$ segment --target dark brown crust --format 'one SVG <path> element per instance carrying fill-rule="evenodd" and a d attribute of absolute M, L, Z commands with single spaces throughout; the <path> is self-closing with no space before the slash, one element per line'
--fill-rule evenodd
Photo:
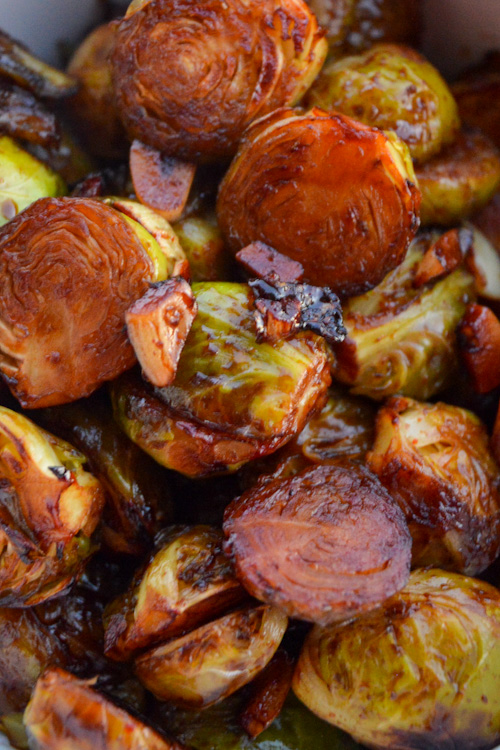
<path fill-rule="evenodd" d="M 0 233 L 0 346 L 2 353 L 0 368 L 13 393 L 25 408 L 49 406 L 71 401 L 90 394 L 102 383 L 113 379 L 134 364 L 135 356 L 124 330 L 125 312 L 132 302 L 144 293 L 153 274 L 152 262 L 133 231 L 120 214 L 102 203 L 86 199 L 47 199 L 38 201 L 6 225 Z"/>
<path fill-rule="evenodd" d="M 250 697 L 246 703 L 240 717 L 240 723 L 250 738 L 254 739 L 267 729 L 280 714 L 285 701 L 291 687 L 295 661 L 283 650 L 279 650 L 267 666 L 252 683 Z"/>
<path fill-rule="evenodd" d="M 418 226 L 419 190 L 403 177 L 388 151 L 386 135 L 344 116 L 315 108 L 305 113 L 282 109 L 260 120 L 248 129 L 239 151 L 220 187 L 217 208 L 218 220 L 229 247 L 235 253 L 254 240 L 260 240 L 303 265 L 305 281 L 319 286 L 326 285 L 342 297 L 365 291 L 380 282 L 386 274 L 401 262 Z"/>
<path fill-rule="evenodd" d="M 325 59 L 326 47 L 314 16 L 302 0 L 261 0 L 257 3 L 244 3 L 239 0 L 153 0 L 121 21 L 113 59 L 114 79 L 117 105 L 131 140 L 136 138 L 170 155 L 189 160 L 215 160 L 232 155 L 245 128 L 250 121 L 280 106 L 294 103 L 303 80 L 316 63 L 315 56 Z M 307 59 L 298 61 L 302 54 Z"/>
<path fill-rule="evenodd" d="M 473 234 L 469 229 L 453 229 L 440 236 L 426 251 L 416 269 L 412 285 L 417 288 L 432 281 L 436 281 L 450 273 L 461 264 L 472 245 Z"/>
<path fill-rule="evenodd" d="M 61 138 L 60 126 L 55 114 L 51 112 L 29 92 L 0 79 L 0 130 L 17 139 L 25 140 L 31 143 L 39 144 L 49 149 L 59 146 Z"/>
<path fill-rule="evenodd" d="M 375 607 L 405 585 L 408 579 L 411 551 L 411 542 L 403 516 L 374 475 L 360 465 L 346 461 L 335 465 L 309 468 L 286 480 L 278 479 L 251 489 L 228 506 L 223 526 L 227 539 L 226 548 L 234 562 L 237 576 L 252 595 L 261 600 L 276 605 L 290 616 L 324 625 L 352 617 Z"/>

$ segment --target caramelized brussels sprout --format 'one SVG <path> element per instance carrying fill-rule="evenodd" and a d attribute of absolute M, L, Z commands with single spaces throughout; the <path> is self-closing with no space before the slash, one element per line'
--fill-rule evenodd
<path fill-rule="evenodd" d="M 215 215 L 207 213 L 203 216 L 194 215 L 176 222 L 173 227 L 189 263 L 192 278 L 193 282 L 228 280 L 230 273 L 230 257 L 225 248 L 224 242 Z"/>
<path fill-rule="evenodd" d="M 112 389 L 115 417 L 128 436 L 161 464 L 190 476 L 200 476 L 237 469 L 248 460 L 274 451 L 299 432 L 313 412 L 322 406 L 329 383 L 327 351 L 323 339 L 309 332 L 301 332 L 276 344 L 257 343 L 252 312 L 252 294 L 247 284 L 207 283 L 193 284 L 198 311 L 180 358 L 175 380 L 170 387 L 155 390 L 156 398 L 130 375 L 113 384 Z"/>
<path fill-rule="evenodd" d="M 134 355 L 124 329 L 125 309 L 146 291 L 149 282 L 167 278 L 167 262 L 156 241 L 141 225 L 100 202 L 87 199 L 41 199 L 0 230 L 0 369 L 13 393 L 23 406 L 30 408 L 54 405 L 74 400 L 89 394 L 105 381 L 112 379 L 134 364 Z"/>
<path fill-rule="evenodd" d="M 99 521 L 104 502 L 104 494 L 99 481 L 83 469 L 86 458 L 67 443 L 37 427 L 26 417 L 0 406 L 0 473 L 2 488 L 0 503 L 0 604 L 8 606 L 31 606 L 64 591 L 81 571 L 93 548 L 90 538 Z"/>
<path fill-rule="evenodd" d="M 452 87 L 453 94 L 458 104 L 460 115 L 466 125 L 479 128 L 491 138 L 498 148 L 500 148 L 500 108 L 499 104 L 500 84 L 500 55 L 496 50 L 488 54 L 482 64 L 467 73 L 457 82 Z"/>
<path fill-rule="evenodd" d="M 287 627 L 287 616 L 276 608 L 265 605 L 256 606 L 252 605 L 226 615 L 180 638 L 161 645 L 137 658 L 135 662 L 135 671 L 142 683 L 158 698 L 186 708 L 205 708 L 223 699 L 251 681 L 269 662 L 279 646 Z"/>
<path fill-rule="evenodd" d="M 0 131 L 18 140 L 41 145 L 49 149 L 59 147 L 61 140 L 61 129 L 60 124 L 54 113 L 48 110 L 33 94 L 10 83 L 0 78 Z"/>
<path fill-rule="evenodd" d="M 489 138 L 479 131 L 461 131 L 455 141 L 423 165 L 415 169 L 419 186 L 422 193 L 421 220 L 423 225 L 439 224 L 450 225 L 460 222 L 485 205 L 500 185 L 500 155 Z"/>
<path fill-rule="evenodd" d="M 306 640 L 294 677 L 293 687 L 297 696 L 320 717 L 350 733 L 355 739 L 372 748 L 418 750 L 425 748 L 455 747 L 488 750 L 500 742 L 500 593 L 490 585 L 470 578 L 437 570 L 420 570 L 413 573 L 407 586 L 375 611 L 355 621 L 312 630 Z"/>
<path fill-rule="evenodd" d="M 396 393 L 422 398 L 429 398 L 445 386 L 457 363 L 456 327 L 465 312 L 467 304 L 474 296 L 474 279 L 462 266 L 431 285 L 418 286 L 414 283 L 428 245 L 439 236 L 423 236 L 413 242 L 403 263 L 385 278 L 375 289 L 347 301 L 343 307 L 344 323 L 348 333 L 345 341 L 334 346 L 336 357 L 332 371 L 335 378 L 351 386 L 352 393 L 367 396 L 379 400 Z"/>
<path fill-rule="evenodd" d="M 223 534 L 217 529 L 202 525 L 190 528 L 176 527 L 162 534 L 160 549 L 138 573 L 127 592 L 114 601 L 107 607 L 104 618 L 106 632 L 105 641 L 106 654 L 117 660 L 126 660 L 134 652 L 193 629 L 245 599 L 245 593 L 234 575 L 229 561 L 222 552 Z"/>
<path fill-rule="evenodd" d="M 139 750 L 183 750 L 180 744 L 163 736 L 115 704 L 94 689 L 96 680 L 82 680 L 61 669 L 54 668 L 48 670 L 39 678 L 31 700 L 25 712 L 24 719 L 31 745 L 38 750 L 61 750 L 70 747 L 74 750 Z"/>
<path fill-rule="evenodd" d="M 235 0 L 207 0 L 201 5 L 193 0 L 158 0 L 152 3 L 133 3 L 118 27 L 116 44 L 112 62 L 117 106 L 130 139 L 137 139 L 170 155 L 193 161 L 211 161 L 232 155 L 245 128 L 252 120 L 281 106 L 295 104 L 313 81 L 326 56 L 327 44 L 314 16 L 302 0 L 262 0 L 258 3 L 244 4 Z"/>
<path fill-rule="evenodd" d="M 349 618 L 375 607 L 405 585 L 408 579 L 411 553 L 411 540 L 402 514 L 378 480 L 363 466 L 348 461 L 334 465 L 311 467 L 288 479 L 277 479 L 264 484 L 258 484 L 227 507 L 223 527 L 227 538 L 226 549 L 234 561 L 237 576 L 249 592 L 258 599 L 275 605 L 292 617 L 323 624 Z"/>
<path fill-rule="evenodd" d="M 326 29 L 330 55 L 337 57 L 360 52 L 379 42 L 393 42 L 414 43 L 418 40 L 421 24 L 421 10 L 419 0 L 306 0 L 315 14 L 321 26 Z"/>
<path fill-rule="evenodd" d="M 457 106 L 447 85 L 438 72 L 425 58 L 409 47 L 388 44 L 375 46 L 362 54 L 331 62 L 322 71 L 307 95 L 307 104 L 340 112 L 373 127 L 394 131 L 408 146 L 413 159 L 422 163 L 440 151 L 443 146 L 453 141 L 460 126 Z"/>
<path fill-rule="evenodd" d="M 39 198 L 65 195 L 66 187 L 61 177 L 26 151 L 22 149 L 9 136 L 0 136 L 0 226 L 2 226 Z"/>
<path fill-rule="evenodd" d="M 392 398 L 379 411 L 376 426 L 376 436 L 373 449 L 367 456 L 368 466 L 375 472 L 405 513 L 413 542 L 413 562 L 415 566 L 435 565 L 470 575 L 478 574 L 496 558 L 500 550 L 500 470 L 489 450 L 487 433 L 481 422 L 472 412 L 442 403 L 429 404 L 403 398 Z"/>
<path fill-rule="evenodd" d="M 89 399 L 39 412 L 36 416 L 43 426 L 69 441 L 85 454 L 92 472 L 99 479 L 106 492 L 106 505 L 103 513 L 102 534 L 103 544 L 115 552 L 136 555 L 144 554 L 150 551 L 154 536 L 165 522 L 170 520 L 172 513 L 169 481 L 163 470 L 131 441 L 126 437 L 113 420 L 109 404 L 99 393 Z"/>
<path fill-rule="evenodd" d="M 98 157 L 113 158 L 121 158 L 127 155 L 127 142 L 122 124 L 115 106 L 112 80 L 111 55 L 114 48 L 116 32 L 116 25 L 111 23 L 99 26 L 88 35 L 75 52 L 68 66 L 68 73 L 80 83 L 79 91 L 67 103 L 67 108 L 88 152 Z"/>
<path fill-rule="evenodd" d="M 417 228 L 420 197 L 406 146 L 393 135 L 389 136 L 339 114 L 333 114 L 314 108 L 306 113 L 282 109 L 255 123 L 247 130 L 239 151 L 221 185 L 217 205 L 218 220 L 229 247 L 235 253 L 251 242 L 259 240 L 303 264 L 305 282 L 329 287 L 339 295 L 348 296 L 370 288 L 381 281 L 385 275 L 402 261 Z"/>

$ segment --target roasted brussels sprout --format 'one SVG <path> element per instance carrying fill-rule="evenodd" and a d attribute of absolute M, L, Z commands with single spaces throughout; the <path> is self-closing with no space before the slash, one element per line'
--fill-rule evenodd
<path fill-rule="evenodd" d="M 193 215 L 174 224 L 174 230 L 189 262 L 191 277 L 194 282 L 229 280 L 231 266 L 230 257 L 225 248 L 224 242 L 214 214 L 207 213 L 203 216 Z"/>
<path fill-rule="evenodd" d="M 393 131 L 408 145 L 412 158 L 419 162 L 427 160 L 455 138 L 460 124 L 457 106 L 447 85 L 435 68 L 413 49 L 400 45 L 386 45 L 375 46 L 362 54 L 333 61 L 325 67 L 306 96 L 308 105 L 341 112 L 370 126 Z"/>
<path fill-rule="evenodd" d="M 136 555 L 145 554 L 151 550 L 153 538 L 164 523 L 170 521 L 173 512 L 169 480 L 164 471 L 131 441 L 126 437 L 113 420 L 109 402 L 100 394 L 95 394 L 90 399 L 37 412 L 35 417 L 46 428 L 66 439 L 85 454 L 92 472 L 99 479 L 106 492 L 106 503 L 102 520 L 102 540 L 104 545 L 115 552 Z"/>
<path fill-rule="evenodd" d="M 40 145 L 49 149 L 56 148 L 60 145 L 62 133 L 58 118 L 31 93 L 14 85 L 0 77 L 0 131 L 18 140 Z"/>
<path fill-rule="evenodd" d="M 237 576 L 249 592 L 258 599 L 276 605 L 290 616 L 322 624 L 349 618 L 375 607 L 405 585 L 408 579 L 411 553 L 411 540 L 402 514 L 375 476 L 361 465 L 345 461 L 336 465 L 311 467 L 288 479 L 278 479 L 257 485 L 230 504 L 226 511 L 223 528 L 227 538 L 226 549 L 234 561 Z"/>
<path fill-rule="evenodd" d="M 413 43 L 417 41 L 421 25 L 421 10 L 419 0 L 306 0 L 316 16 L 321 26 L 326 29 L 330 55 L 337 57 L 360 52 L 379 42 L 394 42 Z"/>
<path fill-rule="evenodd" d="M 114 103 L 111 62 L 110 58 L 114 47 L 117 26 L 111 23 L 99 26 L 89 34 L 75 52 L 68 66 L 68 71 L 80 84 L 79 90 L 67 103 L 67 108 L 76 128 L 88 151 L 97 157 L 120 158 L 127 155 L 127 142 L 124 130 Z"/>
<path fill-rule="evenodd" d="M 221 185 L 217 205 L 218 220 L 229 247 L 234 253 L 258 239 L 303 264 L 305 282 L 329 287 L 339 295 L 348 296 L 372 287 L 401 262 L 418 225 L 419 192 L 414 184 L 415 178 L 406 146 L 393 135 L 388 136 L 342 115 L 329 113 L 315 108 L 306 113 L 283 109 L 257 121 L 247 130 L 239 151 Z"/>
<path fill-rule="evenodd" d="M 419 187 L 422 193 L 421 220 L 423 225 L 439 224 L 450 225 L 458 223 L 486 204 L 500 184 L 500 155 L 489 138 L 479 131 L 461 131 L 454 142 L 445 148 L 432 159 L 416 169 Z"/>
<path fill-rule="evenodd" d="M 52 668 L 48 670 L 39 678 L 31 700 L 25 712 L 24 719 L 30 741 L 30 745 L 38 750 L 61 750 L 70 747 L 74 750 L 139 750 L 183 750 L 180 744 L 163 736 L 115 704 L 94 689 L 96 680 L 82 680 L 61 669 Z"/>
<path fill-rule="evenodd" d="M 0 136 L 0 226 L 2 226 L 39 198 L 65 195 L 66 187 L 61 177 L 30 154 L 18 146 L 14 140 L 7 136 Z"/>
<path fill-rule="evenodd" d="M 134 652 L 193 629 L 242 601 L 246 594 L 235 577 L 228 559 L 222 552 L 223 534 L 217 529 L 202 525 L 189 528 L 175 527 L 161 535 L 161 548 L 136 575 L 130 589 L 107 607 L 104 618 L 106 632 L 105 647 L 107 655 L 118 660 L 126 660 Z"/>
<path fill-rule="evenodd" d="M 467 304 L 474 296 L 474 279 L 462 266 L 431 285 L 415 286 L 415 279 L 421 267 L 422 259 L 430 243 L 439 239 L 439 235 L 424 235 L 413 243 L 403 263 L 386 277 L 376 288 L 362 295 L 350 299 L 344 304 L 343 313 L 347 334 L 345 341 L 335 346 L 335 359 L 332 372 L 335 378 L 351 386 L 351 392 L 379 400 L 396 393 L 422 398 L 429 398 L 445 386 L 457 363 L 456 327 L 465 312 Z"/>
<path fill-rule="evenodd" d="M 497 556 L 500 550 L 500 470 L 489 450 L 487 432 L 478 418 L 467 410 L 441 403 L 427 404 L 404 398 L 392 398 L 378 413 L 374 448 L 367 456 L 368 466 L 375 472 L 405 513 L 413 542 L 413 562 L 415 566 L 435 565 L 473 576 L 485 569 Z"/>
<path fill-rule="evenodd" d="M 85 199 L 40 199 L 0 230 L 0 370 L 13 393 L 23 406 L 30 408 L 54 405 L 74 400 L 91 393 L 103 382 L 113 378 L 134 364 L 134 353 L 124 330 L 125 309 L 146 291 L 149 282 L 164 279 L 167 275 L 167 261 L 155 239 L 139 224 L 101 202 Z"/>
<path fill-rule="evenodd" d="M 79 573 L 93 550 L 90 538 L 99 521 L 104 502 L 104 492 L 98 480 L 82 468 L 87 459 L 67 443 L 37 427 L 26 417 L 0 406 L 0 473 L 2 488 L 0 504 L 0 604 L 6 606 L 29 606 L 43 601 L 65 590 Z"/>
<path fill-rule="evenodd" d="M 232 612 L 176 640 L 172 640 L 138 657 L 135 662 L 135 671 L 142 683 L 158 698 L 186 708 L 205 708 L 223 699 L 251 681 L 269 662 L 279 646 L 287 627 L 287 617 L 281 610 L 265 605 L 254 605 Z"/>
<path fill-rule="evenodd" d="M 500 108 L 499 104 L 500 84 L 500 55 L 497 50 L 488 54 L 482 64 L 467 73 L 457 82 L 452 87 L 453 94 L 457 102 L 461 118 L 469 126 L 479 128 L 490 137 L 495 144 L 500 148 Z"/>
<path fill-rule="evenodd" d="M 309 417 L 323 404 L 329 382 L 327 351 L 323 339 L 309 332 L 302 332 L 275 344 L 257 343 L 252 312 L 252 294 L 247 284 L 207 283 L 193 284 L 198 311 L 180 358 L 175 380 L 172 385 L 151 393 L 132 376 L 125 377 L 112 385 L 115 417 L 128 436 L 161 464 L 190 476 L 200 476 L 235 470 L 247 461 L 274 451 L 300 431 Z"/>
<path fill-rule="evenodd" d="M 314 16 L 302 0 L 263 0 L 259 3 L 243 4 L 234 0 L 205 0 L 201 4 L 192 0 L 158 0 L 148 3 L 133 3 L 118 27 L 115 50 L 112 58 L 116 103 L 130 139 L 137 139 L 170 155 L 191 160 L 211 161 L 232 155 L 245 128 L 252 120 L 281 106 L 295 104 L 313 81 L 326 56 L 327 44 Z"/>
<path fill-rule="evenodd" d="M 490 585 L 470 578 L 437 570 L 420 570 L 413 573 L 407 586 L 375 611 L 355 621 L 312 630 L 307 638 L 295 673 L 293 686 L 296 694 L 317 715 L 348 732 L 357 740 L 371 748 L 417 750 L 451 747 L 487 750 L 497 745 L 500 740 L 500 593 Z"/>

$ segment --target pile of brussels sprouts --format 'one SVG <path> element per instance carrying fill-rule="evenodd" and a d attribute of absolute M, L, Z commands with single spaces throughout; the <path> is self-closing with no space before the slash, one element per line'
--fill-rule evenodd
<path fill-rule="evenodd" d="M 338 750 L 363 747 L 397 750 L 492 750 L 500 741 L 500 241 L 500 60 L 495 52 L 451 87 L 419 52 L 420 0 L 132 0 L 125 14 L 90 32 L 63 73 L 35 59 L 25 47 L 0 31 L 0 731 L 17 750 Z"/>

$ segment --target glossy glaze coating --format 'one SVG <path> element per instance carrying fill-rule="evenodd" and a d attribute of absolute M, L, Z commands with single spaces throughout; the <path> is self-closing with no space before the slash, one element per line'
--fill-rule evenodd
<path fill-rule="evenodd" d="M 302 264 L 306 283 L 329 286 L 339 295 L 348 296 L 372 287 L 402 260 L 418 226 L 419 193 L 414 184 L 413 169 L 405 145 L 345 116 L 314 108 L 306 113 L 287 109 L 278 111 L 258 121 L 247 130 L 239 151 L 221 185 L 217 205 L 218 220 L 229 247 L 234 253 L 255 240 L 260 240 Z"/>
<path fill-rule="evenodd" d="M 136 138 L 170 155 L 191 160 L 211 161 L 232 155 L 245 128 L 254 119 L 278 107 L 296 103 L 314 79 L 326 56 L 327 45 L 313 15 L 303 0 L 262 0 L 258 4 L 247 0 L 204 0 L 200 3 L 193 0 L 154 0 L 131 7 L 118 27 L 116 48 L 113 57 L 113 73 L 117 105 L 130 139 Z"/>

